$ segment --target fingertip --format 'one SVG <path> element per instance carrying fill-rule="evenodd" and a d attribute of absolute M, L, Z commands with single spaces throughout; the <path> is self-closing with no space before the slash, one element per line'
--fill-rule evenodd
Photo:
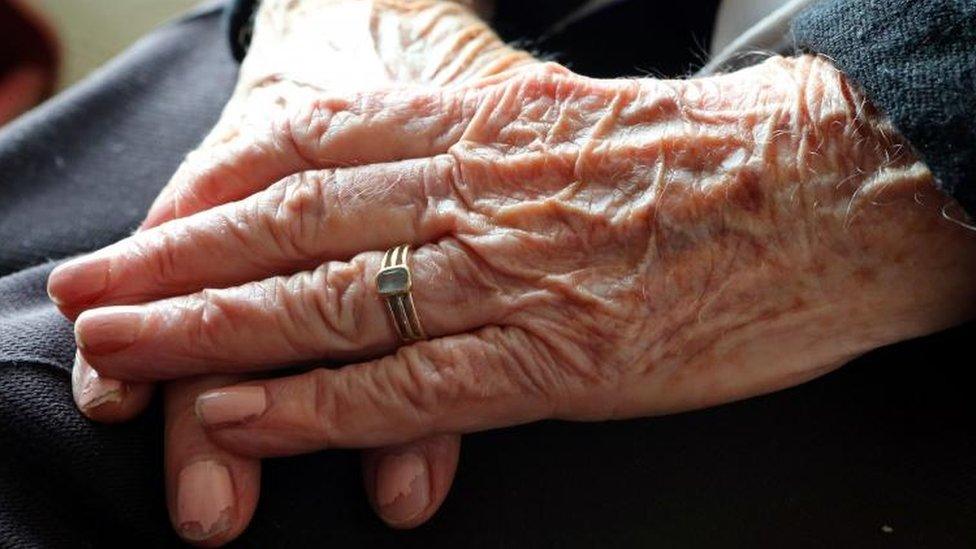
<path fill-rule="evenodd" d="M 99 355 L 115 353 L 128 348 L 138 341 L 143 334 L 147 315 L 145 307 L 133 305 L 116 305 L 86 310 L 77 317 L 74 326 L 74 333 L 77 344 L 82 351 Z"/>
<path fill-rule="evenodd" d="M 103 423 L 116 423 L 131 420 L 145 410 L 151 400 L 153 388 L 151 384 L 126 382 L 102 376 L 77 351 L 72 371 L 72 394 L 75 402 L 80 411 L 91 420 Z"/>
<path fill-rule="evenodd" d="M 241 503 L 237 488 L 240 472 L 232 472 L 233 464 L 229 464 L 226 456 L 206 456 L 185 464 L 179 471 L 176 478 L 175 497 L 171 518 L 174 528 L 180 537 L 191 544 L 203 547 L 212 547 L 221 545 L 237 537 L 246 526 L 247 520 L 240 520 Z"/>
<path fill-rule="evenodd" d="M 108 289 L 110 268 L 108 259 L 95 254 L 89 254 L 63 263 L 54 268 L 48 277 L 46 288 L 49 298 L 59 309 L 69 311 L 78 310 L 96 301 Z"/>
<path fill-rule="evenodd" d="M 410 528 L 423 521 L 431 504 L 431 494 L 430 465 L 425 456 L 413 451 L 400 451 L 384 455 L 377 464 L 375 473 L 376 477 L 375 486 L 372 492 L 376 512 L 389 525 L 399 528 Z"/>
<path fill-rule="evenodd" d="M 364 451 L 363 460 L 364 481 L 371 504 L 379 517 L 391 527 L 402 529 L 414 528 L 429 520 L 438 510 L 447 496 L 456 471 L 460 448 L 460 437 L 456 435 L 438 435 L 418 441 L 398 446 Z"/>
<path fill-rule="evenodd" d="M 211 443 L 195 417 L 193 409 L 196 396 L 205 389 L 228 382 L 226 378 L 204 377 L 166 383 L 166 472 L 170 519 L 177 534 L 186 542 L 199 547 L 216 547 L 229 542 L 239 536 L 247 527 L 255 510 L 260 490 L 260 460 L 237 455 L 222 449 Z"/>

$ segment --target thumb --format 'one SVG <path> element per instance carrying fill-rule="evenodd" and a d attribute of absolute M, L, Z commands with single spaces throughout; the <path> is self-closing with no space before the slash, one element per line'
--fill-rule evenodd
<path fill-rule="evenodd" d="M 459 459 L 460 435 L 436 435 L 412 442 L 391 447 L 363 450 L 363 471 L 367 494 L 373 507 L 384 522 L 395 528 L 413 528 L 425 522 L 434 515 L 445 499 L 453 481 Z"/>

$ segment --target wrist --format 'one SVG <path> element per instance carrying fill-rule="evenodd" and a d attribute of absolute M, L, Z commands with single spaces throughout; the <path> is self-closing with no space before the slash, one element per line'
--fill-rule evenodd
<path fill-rule="evenodd" d="M 850 306 L 843 309 L 841 322 L 881 345 L 927 334 L 972 318 L 976 301 L 976 240 L 973 233 L 946 219 L 942 212 L 953 200 L 937 189 L 934 177 L 912 147 L 884 115 L 875 108 L 861 89 L 825 58 L 807 56 L 783 61 L 793 72 L 794 101 L 798 118 L 799 138 L 794 140 L 796 179 L 812 199 L 804 214 L 810 225 L 824 235 L 823 244 L 848 277 L 841 289 Z"/>
<path fill-rule="evenodd" d="M 976 235 L 943 217 L 942 211 L 950 199 L 937 190 L 931 173 L 900 134 L 851 82 L 825 59 L 806 56 L 795 58 L 776 58 L 741 72 L 676 84 L 682 118 L 703 126 L 705 135 L 722 137 L 712 149 L 727 147 L 727 153 L 715 165 L 715 184 L 696 194 L 698 208 L 705 204 L 729 238 L 759 250 L 756 264 L 780 271 L 768 280 L 778 286 L 765 294 L 801 295 L 804 308 L 821 308 L 820 324 L 805 329 L 826 331 L 810 338 L 855 353 L 942 329 L 972 317 L 976 311 Z M 723 249 L 741 250 L 741 246 L 731 244 Z M 728 257 L 729 264 L 741 263 L 741 259 Z"/>

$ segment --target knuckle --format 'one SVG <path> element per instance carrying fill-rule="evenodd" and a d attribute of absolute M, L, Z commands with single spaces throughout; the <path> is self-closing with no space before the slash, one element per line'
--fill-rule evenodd
<path fill-rule="evenodd" d="M 326 202 L 325 191 L 327 175 L 313 172 L 300 172 L 287 178 L 275 186 L 262 201 L 256 202 L 258 224 L 273 246 L 286 256 L 299 259 L 311 259 L 317 257 L 319 253 L 318 245 L 324 224 L 328 223 L 329 209 L 325 207 Z"/>
<path fill-rule="evenodd" d="M 137 257 L 141 257 L 146 267 L 146 273 L 153 286 L 160 288 L 171 288 L 180 283 L 178 276 L 180 263 L 179 256 L 179 250 L 184 239 L 173 230 L 157 230 L 150 233 L 144 233 L 147 237 L 135 239 L 135 244 L 131 253 Z"/>
<path fill-rule="evenodd" d="M 490 345 L 499 351 L 492 355 L 493 367 L 504 373 L 508 385 L 515 394 L 526 396 L 533 400 L 549 402 L 560 393 L 564 383 L 564 375 L 549 349 L 521 330 L 512 328 L 492 328 L 485 330 L 483 336 Z"/>
<path fill-rule="evenodd" d="M 508 169 L 501 162 L 504 156 L 500 149 L 466 140 L 461 141 L 450 147 L 441 162 L 441 169 L 445 170 L 444 181 L 451 186 L 448 199 L 467 213 L 478 215 L 490 216 L 500 205 L 496 184 L 505 181 Z"/>
<path fill-rule="evenodd" d="M 607 363 L 605 357 L 613 355 L 612 351 L 603 351 L 610 343 L 604 332 L 615 330 L 608 327 L 613 324 L 611 320 L 601 320 L 602 326 L 593 326 L 582 333 L 554 333 L 550 331 L 541 331 L 538 324 L 518 330 L 521 334 L 520 341 L 525 356 L 521 363 L 527 368 L 526 374 L 547 387 L 553 416 L 566 418 L 607 419 L 612 418 L 616 402 L 598 396 L 619 394 L 623 373 L 619 367 Z M 558 313 L 554 320 L 563 324 L 571 321 L 577 330 L 592 323 L 592 319 L 580 318 L 574 321 L 567 320 L 564 314 Z"/>
<path fill-rule="evenodd" d="M 228 305 L 219 291 L 207 289 L 200 292 L 191 298 L 191 309 L 193 313 L 187 320 L 191 330 L 193 348 L 202 351 L 205 356 L 226 346 L 225 338 L 228 332 L 228 323 L 233 322 L 234 313 L 228 309 Z"/>
<path fill-rule="evenodd" d="M 535 73 L 543 77 L 560 76 L 566 76 L 574 74 L 570 70 L 560 63 L 553 61 L 546 61 L 533 66 Z"/>
<path fill-rule="evenodd" d="M 482 330 L 479 334 L 457 339 L 451 344 L 436 344 L 415 345 L 402 350 L 398 391 L 422 422 L 428 423 L 461 406 L 476 408 L 490 407 L 493 402 L 519 400 L 540 417 L 552 417 L 556 412 L 562 399 L 562 374 L 546 354 L 518 336 L 513 337 L 510 329 L 494 327 Z"/>
<path fill-rule="evenodd" d="M 281 265 L 281 251 L 277 245 L 278 241 L 268 237 L 268 223 L 263 206 L 254 200 L 249 200 L 241 203 L 217 208 L 208 213 L 206 228 L 202 234 L 204 239 L 210 238 L 214 235 L 220 235 L 219 246 L 228 252 L 232 251 L 245 262 L 264 270 L 272 269 Z"/>
<path fill-rule="evenodd" d="M 386 418 L 393 417 L 403 412 L 403 407 L 386 376 L 387 368 L 368 368 L 363 366 L 349 366 L 342 370 L 332 370 L 320 369 L 312 372 L 314 389 L 314 413 L 316 420 L 320 446 L 328 447 L 336 443 L 342 444 L 346 435 L 354 435 L 361 440 L 366 430 L 370 432 L 367 436 L 384 436 L 383 429 L 375 428 L 384 423 Z"/>
<path fill-rule="evenodd" d="M 491 259 L 492 253 L 486 251 L 478 242 L 467 239 L 449 237 L 441 240 L 437 246 L 426 246 L 418 250 L 419 260 L 414 263 L 418 281 L 446 281 L 442 284 L 416 284 L 413 290 L 423 302 L 453 308 L 456 303 L 482 303 L 484 308 L 501 302 L 497 300 L 513 287 L 512 281 L 496 263 L 499 259 Z"/>
<path fill-rule="evenodd" d="M 459 192 L 457 184 L 457 164 L 452 155 L 441 155 L 428 164 L 418 175 L 417 189 L 414 198 L 414 233 L 424 240 L 436 239 L 445 234 L 456 231 L 462 212 L 465 208 L 465 199 Z"/>
<path fill-rule="evenodd" d="M 370 344 L 370 335 L 377 331 L 376 327 L 370 325 L 365 313 L 365 299 L 369 281 L 365 262 L 357 258 L 348 263 L 329 262 L 312 273 L 306 285 L 306 294 L 313 322 L 309 324 L 317 327 L 318 337 L 332 352 L 341 352 L 359 349 Z"/>
<path fill-rule="evenodd" d="M 546 62 L 535 65 L 528 70 L 521 84 L 529 90 L 537 93 L 553 94 L 557 89 L 556 85 L 565 81 L 574 75 L 570 71 L 558 63 L 552 62 Z"/>
<path fill-rule="evenodd" d="M 176 217 L 182 217 L 203 209 L 207 209 L 222 203 L 238 189 L 243 187 L 248 178 L 245 172 L 246 168 L 240 165 L 240 150 L 236 144 L 229 144 L 224 146 L 207 149 L 199 149 L 189 154 L 180 169 L 180 175 L 171 197 L 173 211 Z"/>
<path fill-rule="evenodd" d="M 455 351 L 447 346 L 437 346 L 426 344 L 405 348 L 400 354 L 402 362 L 398 384 L 398 392 L 422 421 L 427 418 L 435 417 L 439 410 L 450 409 L 452 403 L 462 403 L 474 405 L 483 398 L 489 388 L 482 385 L 484 369 L 475 367 L 479 357 Z"/>
<path fill-rule="evenodd" d="M 340 392 L 336 390 L 336 381 L 340 377 L 325 369 L 316 369 L 309 373 L 313 389 L 313 405 L 312 410 L 317 428 L 315 434 L 321 447 L 326 448 L 331 446 L 337 435 L 338 426 L 345 424 L 342 417 L 346 415 L 345 407 L 340 404 Z"/>
<path fill-rule="evenodd" d="M 310 321 L 307 304 L 308 300 L 304 295 L 309 284 L 304 280 L 313 275 L 305 272 L 290 279 L 283 277 L 275 277 L 260 284 L 265 310 L 274 311 L 277 333 L 282 342 L 295 357 L 304 357 L 316 354 L 321 351 L 319 339 L 322 335 L 316 330 L 317 324 Z"/>
<path fill-rule="evenodd" d="M 440 203 L 450 206 L 449 210 L 456 213 L 459 208 L 463 210 L 472 211 L 474 201 L 473 190 L 469 187 L 463 161 L 464 153 L 459 147 L 451 147 L 447 153 L 435 157 L 427 176 L 423 178 L 423 190 L 426 196 L 434 197 Z"/>
<path fill-rule="evenodd" d="M 282 146 L 291 150 L 309 166 L 315 165 L 325 145 L 341 124 L 341 113 L 348 113 L 354 109 L 353 101 L 336 97 L 317 98 L 293 109 L 282 118 L 280 130 L 275 133 L 285 140 Z"/>

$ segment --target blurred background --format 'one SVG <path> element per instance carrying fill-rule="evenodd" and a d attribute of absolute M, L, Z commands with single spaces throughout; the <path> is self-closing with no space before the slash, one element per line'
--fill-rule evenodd
<path fill-rule="evenodd" d="M 10 121 L 58 91 L 80 80 L 155 27 L 197 5 L 201 0 L 0 0 L 0 125 Z"/>

